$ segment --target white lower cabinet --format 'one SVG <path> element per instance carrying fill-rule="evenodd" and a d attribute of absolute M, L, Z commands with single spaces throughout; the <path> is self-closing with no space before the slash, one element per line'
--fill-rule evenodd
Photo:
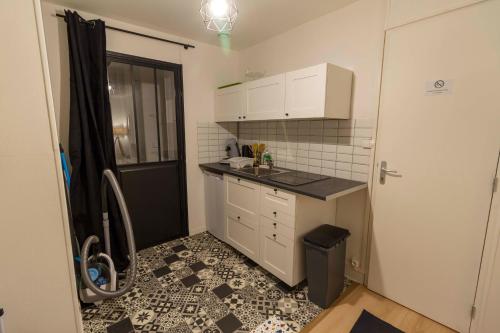
<path fill-rule="evenodd" d="M 225 176 L 224 180 L 225 188 L 225 204 L 229 209 L 238 210 L 251 215 L 257 218 L 259 214 L 260 186 L 259 184 L 236 177 Z"/>
<path fill-rule="evenodd" d="M 228 175 L 224 175 L 225 193 L 225 229 L 227 242 L 236 249 L 253 260 L 288 285 L 293 286 L 302 281 L 305 277 L 304 247 L 302 241 L 305 234 L 321 224 L 333 224 L 335 213 L 335 201 L 329 202 L 319 200 L 292 193 Z"/>
<path fill-rule="evenodd" d="M 226 239 L 228 243 L 254 261 L 258 261 L 259 255 L 259 224 L 254 220 L 245 216 L 245 214 L 239 214 L 230 210 L 228 210 L 225 215 L 226 235 Z"/>
<path fill-rule="evenodd" d="M 268 226 L 264 223 L 260 223 L 260 265 L 280 279 L 288 284 L 293 284 L 293 263 L 294 241 L 283 234 Z"/>

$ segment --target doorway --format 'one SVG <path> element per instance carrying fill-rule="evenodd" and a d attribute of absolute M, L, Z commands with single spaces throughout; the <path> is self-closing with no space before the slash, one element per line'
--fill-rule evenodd
<path fill-rule="evenodd" d="M 139 250 L 165 242 L 172 239 L 188 235 L 184 127 L 182 81 L 182 65 L 111 52 L 107 54 L 109 90 L 113 124 L 113 131 L 116 161 L 118 166 L 118 178 L 130 211 L 135 235 L 136 246 Z"/>

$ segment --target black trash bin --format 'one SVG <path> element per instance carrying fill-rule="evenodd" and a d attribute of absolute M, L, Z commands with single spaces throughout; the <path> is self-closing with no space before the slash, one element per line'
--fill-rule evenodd
<path fill-rule="evenodd" d="M 306 235 L 303 240 L 306 252 L 306 267 L 310 301 L 323 308 L 328 307 L 342 292 L 344 285 L 345 262 L 346 250 L 346 239 L 351 233 L 346 229 L 324 224 L 315 229 Z"/>

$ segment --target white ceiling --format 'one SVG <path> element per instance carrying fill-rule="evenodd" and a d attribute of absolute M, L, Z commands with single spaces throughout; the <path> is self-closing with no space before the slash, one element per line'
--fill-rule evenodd
<path fill-rule="evenodd" d="M 201 0 L 50 0 L 46 0 L 49 2 L 135 24 L 203 42 L 219 45 L 218 37 L 216 32 L 206 30 L 199 13 Z M 235 26 L 231 35 L 231 48 L 236 49 L 242 49 L 253 45 L 309 21 L 354 2 L 357 0 L 236 0 L 239 11 Z"/>

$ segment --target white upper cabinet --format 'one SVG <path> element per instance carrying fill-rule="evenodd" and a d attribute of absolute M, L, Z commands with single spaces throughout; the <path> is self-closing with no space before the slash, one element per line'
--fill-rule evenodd
<path fill-rule="evenodd" d="M 334 65 L 325 63 L 315 66 L 306 68 L 299 70 L 286 73 L 286 88 L 285 119 L 316 118 L 350 119 L 350 108 L 352 77 L 352 72 Z"/>
<path fill-rule="evenodd" d="M 246 111 L 246 84 L 241 84 L 233 86 L 216 90 L 215 97 L 215 121 L 220 122 L 237 121 L 242 120 L 245 115 Z"/>
<path fill-rule="evenodd" d="M 247 83 L 246 90 L 246 115 L 245 120 L 281 119 L 284 115 L 285 103 L 285 73 L 273 76 L 264 78 L 253 81 Z"/>
<path fill-rule="evenodd" d="M 351 90 L 352 82 L 352 71 L 330 64 L 324 63 L 319 65 L 276 75 L 217 90 L 215 98 L 215 122 L 258 120 L 303 119 L 325 118 L 340 119 L 350 119 Z"/>

